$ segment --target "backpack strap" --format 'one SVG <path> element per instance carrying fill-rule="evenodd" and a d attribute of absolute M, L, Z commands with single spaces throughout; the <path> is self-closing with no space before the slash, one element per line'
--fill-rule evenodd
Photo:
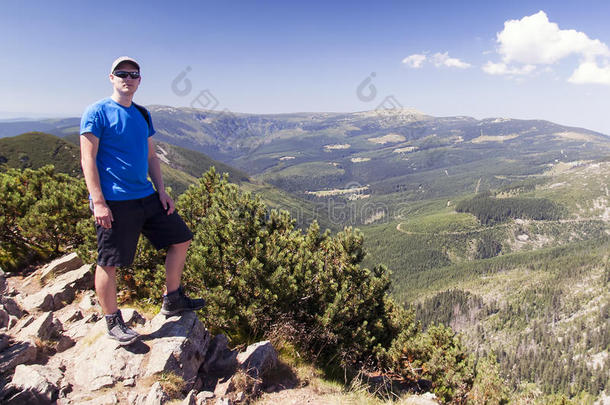
<path fill-rule="evenodd" d="M 149 114 L 145 107 L 139 105 L 134 102 L 131 103 L 138 109 L 145 119 L 148 125 L 149 131 L 151 128 L 151 123 Z"/>

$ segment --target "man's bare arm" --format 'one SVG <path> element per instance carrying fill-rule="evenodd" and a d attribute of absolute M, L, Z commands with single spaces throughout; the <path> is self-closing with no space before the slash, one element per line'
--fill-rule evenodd
<path fill-rule="evenodd" d="M 159 198 L 168 215 L 174 212 L 175 207 L 174 202 L 166 192 L 162 176 L 161 168 L 159 159 L 156 154 L 154 141 L 149 136 L 148 141 L 148 164 L 149 168 L 148 171 L 155 188 L 159 194 Z"/>
<path fill-rule="evenodd" d="M 87 187 L 91 197 L 94 209 L 94 215 L 97 223 L 105 228 L 111 228 L 113 219 L 111 211 L 107 205 L 102 192 L 96 160 L 100 140 L 91 133 L 86 133 L 80 136 L 81 163 Z"/>

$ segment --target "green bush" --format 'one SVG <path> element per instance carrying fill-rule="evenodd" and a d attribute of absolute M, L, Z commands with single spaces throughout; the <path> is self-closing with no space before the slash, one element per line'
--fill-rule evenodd
<path fill-rule="evenodd" d="M 77 231 L 90 216 L 86 188 L 83 181 L 64 174 L 56 173 L 53 166 L 46 166 L 36 170 L 28 169 L 24 170 L 10 169 L 0 173 L 0 229 L 0 265 L 4 270 L 11 271 L 19 270 L 34 260 L 42 258 L 50 258 L 58 255 L 70 247 L 82 243 L 81 233 Z"/>
<path fill-rule="evenodd" d="M 409 381 L 429 380 L 433 391 L 444 402 L 461 404 L 465 403 L 474 380 L 474 364 L 473 357 L 466 352 L 459 339 L 451 329 L 441 325 L 431 326 L 426 332 L 419 333 L 417 329 L 405 329 L 400 332 L 386 353 L 386 361 L 393 370 Z"/>

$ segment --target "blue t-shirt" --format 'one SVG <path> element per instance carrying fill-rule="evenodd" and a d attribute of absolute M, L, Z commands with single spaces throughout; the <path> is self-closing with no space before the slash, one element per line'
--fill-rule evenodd
<path fill-rule="evenodd" d="M 86 109 L 81 119 L 80 134 L 91 133 L 99 139 L 99 145 L 96 159 L 102 191 L 106 200 L 115 201 L 131 200 L 146 197 L 154 192 L 154 187 L 148 179 L 148 138 L 155 133 L 151 120 L 150 128 L 141 112 L 133 104 L 128 108 L 121 105 L 110 98 L 106 98 L 93 104 Z"/>

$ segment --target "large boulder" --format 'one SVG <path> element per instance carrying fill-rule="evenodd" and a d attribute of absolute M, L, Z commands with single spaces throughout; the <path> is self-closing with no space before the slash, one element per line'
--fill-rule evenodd
<path fill-rule="evenodd" d="M 151 320 L 151 332 L 147 339 L 150 339 L 151 347 L 151 353 L 144 375 L 149 376 L 163 372 L 171 372 L 182 377 L 186 383 L 185 389 L 189 390 L 195 385 L 198 371 L 204 361 L 210 342 L 210 335 L 198 318 L 195 312 L 185 312 L 178 316 L 168 317 L 160 314 Z"/>
<path fill-rule="evenodd" d="M 69 370 L 77 370 L 71 378 L 74 382 L 75 388 L 81 391 L 93 391 L 112 386 L 119 382 L 140 377 L 143 371 L 143 364 L 149 349 L 143 342 L 138 342 L 126 347 L 119 346 L 118 342 L 108 337 L 106 322 L 103 318 L 90 328 L 85 336 L 81 338 L 73 349 L 75 353 L 72 367 L 68 367 Z M 82 367 L 85 363 L 88 367 Z"/>
<path fill-rule="evenodd" d="M 18 365 L 15 370 L 11 383 L 4 390 L 10 395 L 4 399 L 6 404 L 49 404 L 56 400 L 58 396 L 60 384 L 63 374 L 61 370 L 40 365 Z"/>
<path fill-rule="evenodd" d="M 245 351 L 238 354 L 237 357 L 237 361 L 240 367 L 250 375 L 255 378 L 259 378 L 261 376 L 268 370 L 276 366 L 278 361 L 278 356 L 277 352 L 273 346 L 269 341 L 262 341 L 248 346 Z"/>
<path fill-rule="evenodd" d="M 17 332 L 16 337 L 20 340 L 26 340 L 30 338 L 38 338 L 42 340 L 47 340 L 58 337 L 61 330 L 61 325 L 59 321 L 54 319 L 53 312 L 46 312 L 41 315 L 32 322 Z"/>
<path fill-rule="evenodd" d="M 0 374 L 4 373 L 13 369 L 18 365 L 30 362 L 36 359 L 37 353 L 36 345 L 30 341 L 17 341 L 10 344 L 0 354 Z"/>
<path fill-rule="evenodd" d="M 23 305 L 28 311 L 39 310 L 47 311 L 58 310 L 74 300 L 76 291 L 90 289 L 93 287 L 94 279 L 91 270 L 91 265 L 84 265 L 77 269 L 63 274 L 59 276 L 49 284 L 36 293 L 28 296 L 23 301 Z"/>
<path fill-rule="evenodd" d="M 76 253 L 71 253 L 61 257 L 49 263 L 40 269 L 40 277 L 42 282 L 45 283 L 61 274 L 71 271 L 76 270 L 81 267 L 84 263 L 78 256 Z"/>
<path fill-rule="evenodd" d="M 72 378 L 78 391 L 86 390 L 94 391 L 120 383 L 124 385 L 137 385 L 139 380 L 143 377 L 153 376 L 160 373 L 173 373 L 183 378 L 186 383 L 185 390 L 191 390 L 197 379 L 197 373 L 203 362 L 210 340 L 209 334 L 194 312 L 188 312 L 170 318 L 159 315 L 143 327 L 136 328 L 142 337 L 140 341 L 128 346 L 120 347 L 116 341 L 108 338 L 105 319 L 101 319 L 90 330 L 71 350 L 75 355 L 72 366 L 67 369 L 80 369 Z M 123 310 L 126 322 L 132 326 L 143 319 L 135 311 Z M 83 364 L 89 365 L 84 368 L 77 366 Z"/>

